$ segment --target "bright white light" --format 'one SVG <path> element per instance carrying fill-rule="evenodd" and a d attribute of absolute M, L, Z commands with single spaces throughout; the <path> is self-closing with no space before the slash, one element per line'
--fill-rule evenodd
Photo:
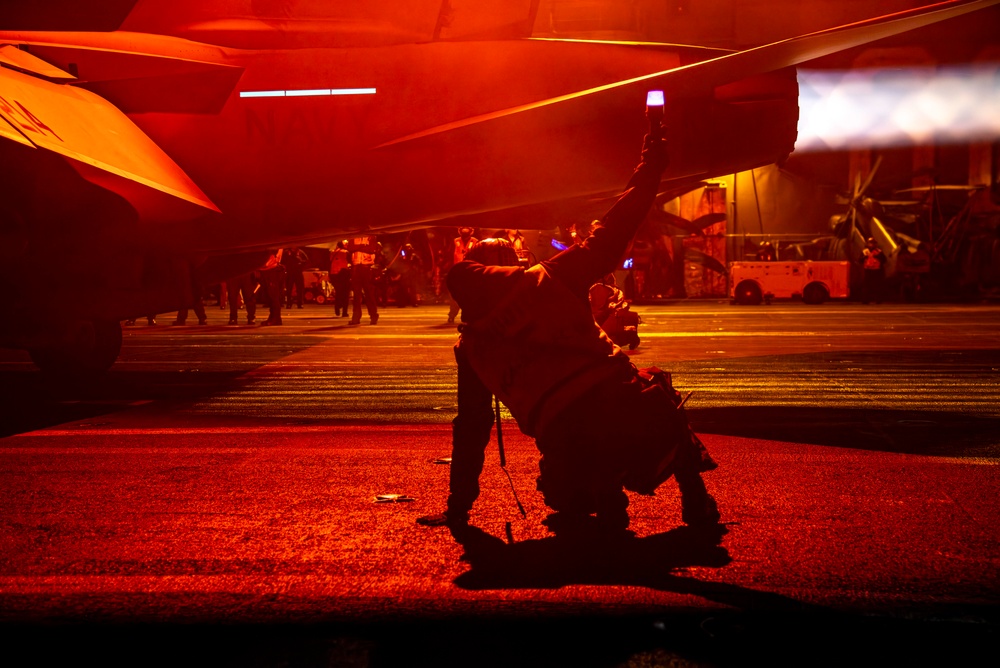
<path fill-rule="evenodd" d="M 277 97 L 281 97 L 285 96 L 285 90 L 275 90 L 271 91 L 240 91 L 240 98 L 254 98 Z"/>
<path fill-rule="evenodd" d="M 332 89 L 330 92 L 331 95 L 361 95 L 376 94 L 376 88 L 348 88 L 346 89 Z"/>
<path fill-rule="evenodd" d="M 376 93 L 376 88 L 344 88 L 342 89 L 306 89 L 284 90 L 260 91 L 241 91 L 239 95 L 243 98 L 293 97 L 322 96 L 359 95 L 371 95 Z"/>
<path fill-rule="evenodd" d="M 664 106 L 664 92 L 661 90 L 649 90 L 647 94 L 646 106 L 650 107 L 659 106 Z"/>
<path fill-rule="evenodd" d="M 289 90 L 285 91 L 286 97 L 324 96 L 330 95 L 330 89 L 307 89 L 305 90 Z"/>
<path fill-rule="evenodd" d="M 935 68 L 902 68 L 894 70 L 852 70 L 848 72 L 804 70 L 798 71 L 800 118 L 795 150 L 799 152 L 916 145 L 931 143 L 962 143 L 997 140 L 1000 136 L 1000 64 L 985 64 L 961 67 Z"/>

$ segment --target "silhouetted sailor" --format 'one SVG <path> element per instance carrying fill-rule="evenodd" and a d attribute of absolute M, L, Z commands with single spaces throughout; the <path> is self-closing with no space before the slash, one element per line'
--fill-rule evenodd
<path fill-rule="evenodd" d="M 329 273 L 330 281 L 334 287 L 335 315 L 339 317 L 347 317 L 351 285 L 351 272 L 350 255 L 346 248 L 347 240 L 337 241 L 336 247 L 331 253 L 331 263 Z"/>
<path fill-rule="evenodd" d="M 595 325 L 588 298 L 589 287 L 620 265 L 627 248 L 653 202 L 667 161 L 663 139 L 647 137 L 640 162 L 623 194 L 583 243 L 527 269 L 518 265 L 518 254 L 507 239 L 484 239 L 448 273 L 448 287 L 462 308 L 461 336 L 455 348 L 458 370 L 458 414 L 453 423 L 453 451 L 446 513 L 419 518 L 420 524 L 462 526 L 479 492 L 478 481 L 494 420 L 493 395 L 507 406 L 523 433 L 534 438 L 542 455 L 538 485 L 547 505 L 559 512 L 549 520 L 550 528 L 580 526 L 588 515 L 596 513 L 598 526 L 611 531 L 622 531 L 629 525 L 627 489 L 648 495 L 673 474 L 681 488 L 683 521 L 689 524 L 716 524 L 720 515 L 699 474 L 716 466 L 686 423 L 679 395 L 670 384 L 669 375 L 657 369 L 636 369 L 626 354 Z"/>
<path fill-rule="evenodd" d="M 883 297 L 885 278 L 885 268 L 887 260 L 886 256 L 873 237 L 869 237 L 866 241 L 866 246 L 859 259 L 863 269 L 862 297 L 863 303 L 867 304 L 873 301 L 880 303 Z"/>
<path fill-rule="evenodd" d="M 265 288 L 269 307 L 269 316 L 261 325 L 273 326 L 282 325 L 281 308 L 283 294 L 285 283 L 285 269 L 281 262 L 283 254 L 283 249 L 279 249 L 270 255 L 264 266 L 260 270 L 261 282 Z"/>
<path fill-rule="evenodd" d="M 284 249 L 281 262 L 285 269 L 285 307 L 291 310 L 293 302 L 292 294 L 295 293 L 295 303 L 298 309 L 303 309 L 303 297 L 305 290 L 303 271 L 309 264 L 310 260 L 305 251 L 297 246 Z"/>
<path fill-rule="evenodd" d="M 184 298 L 185 306 L 178 310 L 175 320 L 172 325 L 182 326 L 186 324 L 189 308 L 193 310 L 198 320 L 199 325 L 207 325 L 207 315 L 204 307 L 203 298 L 203 289 L 201 283 L 197 278 L 193 266 L 188 266 L 188 276 L 187 293 Z"/>
<path fill-rule="evenodd" d="M 226 281 L 229 300 L 229 325 L 238 325 L 238 318 L 239 304 L 241 295 L 246 310 L 247 324 L 251 325 L 255 323 L 256 306 L 255 287 L 252 272 L 248 272 L 231 278 Z"/>
<path fill-rule="evenodd" d="M 360 325 L 362 310 L 362 300 L 365 305 L 372 325 L 377 324 L 379 317 L 375 291 L 373 274 L 378 246 L 373 236 L 359 236 L 351 239 L 347 245 L 347 249 L 351 254 L 351 285 L 353 293 L 353 302 L 352 317 L 348 324 L 353 325 Z"/>

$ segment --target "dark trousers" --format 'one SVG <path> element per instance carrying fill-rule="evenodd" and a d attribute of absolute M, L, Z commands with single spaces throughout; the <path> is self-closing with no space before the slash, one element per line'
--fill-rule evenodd
<path fill-rule="evenodd" d="M 862 289 L 862 301 L 867 304 L 872 301 L 880 303 L 884 296 L 885 275 L 883 270 L 869 270 L 864 270 Z"/>
<path fill-rule="evenodd" d="M 348 307 L 350 302 L 351 280 L 351 271 L 347 268 L 337 273 L 333 278 L 334 292 L 335 314 L 346 316 L 348 312 Z"/>
<path fill-rule="evenodd" d="M 262 281 L 266 286 L 269 305 L 269 312 L 268 321 L 272 323 L 281 323 L 281 311 L 282 299 L 285 282 L 285 269 L 281 265 L 261 272 Z"/>
<path fill-rule="evenodd" d="M 469 363 L 459 358 L 458 369 L 458 414 L 452 423 L 453 437 L 452 458 L 449 475 L 449 495 L 447 503 L 448 513 L 458 514 L 468 513 L 480 493 L 479 478 L 483 469 L 485 458 L 485 450 L 489 443 L 494 423 L 493 395 L 480 381 Z"/>
<path fill-rule="evenodd" d="M 208 318 L 203 304 L 201 287 L 195 284 L 191 286 L 191 300 L 190 307 L 194 312 L 199 322 L 203 322 Z M 185 324 L 189 310 L 187 306 L 178 310 L 176 320 L 177 324 Z"/>
<path fill-rule="evenodd" d="M 368 314 L 372 319 L 377 318 L 378 312 L 373 280 L 373 265 L 354 265 L 351 274 L 351 285 L 353 292 L 352 322 L 360 323 L 362 312 L 362 299 L 366 306 Z"/>
<path fill-rule="evenodd" d="M 292 308 L 292 293 L 294 288 L 296 297 L 295 302 L 300 309 L 303 305 L 303 295 L 305 290 L 304 277 L 301 269 L 296 269 L 288 269 L 285 281 L 286 308 Z"/>
<path fill-rule="evenodd" d="M 238 320 L 238 314 L 239 297 L 240 293 L 246 308 L 247 322 L 253 322 L 255 318 L 256 304 L 252 272 L 247 273 L 231 278 L 225 282 L 228 294 L 230 320 Z"/>
<path fill-rule="evenodd" d="M 204 323 L 207 317 L 202 300 L 203 289 L 200 283 L 196 278 L 194 268 L 189 265 L 185 277 L 187 280 L 186 287 L 186 292 L 183 296 L 182 306 L 177 313 L 175 324 L 181 325 L 185 324 L 188 314 L 188 309 L 193 309 L 200 323 Z"/>

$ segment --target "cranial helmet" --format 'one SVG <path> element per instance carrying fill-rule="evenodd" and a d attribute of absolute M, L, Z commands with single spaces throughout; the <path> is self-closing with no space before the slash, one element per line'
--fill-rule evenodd
<path fill-rule="evenodd" d="M 518 256 L 511 243 L 507 239 L 489 238 L 481 241 L 468 251 L 465 257 L 466 260 L 489 266 L 518 266 Z"/>

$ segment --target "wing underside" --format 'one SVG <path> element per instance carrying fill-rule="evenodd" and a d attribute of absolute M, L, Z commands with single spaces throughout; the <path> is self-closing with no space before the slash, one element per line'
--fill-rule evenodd
<path fill-rule="evenodd" d="M 596 104 L 610 96 L 630 95 L 637 99 L 644 98 L 646 89 L 663 89 L 667 100 L 690 97 L 711 92 L 713 88 L 762 74 L 790 67 L 834 53 L 996 5 L 1000 0 L 953 0 L 797 37 L 676 68 L 652 73 L 596 87 L 463 119 L 384 142 L 379 148 L 395 145 L 523 114 L 561 114 L 563 106 L 581 103 Z"/>
<path fill-rule="evenodd" d="M 155 220 L 168 210 L 177 212 L 172 199 L 192 205 L 198 210 L 219 211 L 212 202 L 176 163 L 115 106 L 100 96 L 78 87 L 58 84 L 4 67 L 0 71 L 0 137 L 62 155 L 86 178 L 125 197 L 144 219 Z"/>

